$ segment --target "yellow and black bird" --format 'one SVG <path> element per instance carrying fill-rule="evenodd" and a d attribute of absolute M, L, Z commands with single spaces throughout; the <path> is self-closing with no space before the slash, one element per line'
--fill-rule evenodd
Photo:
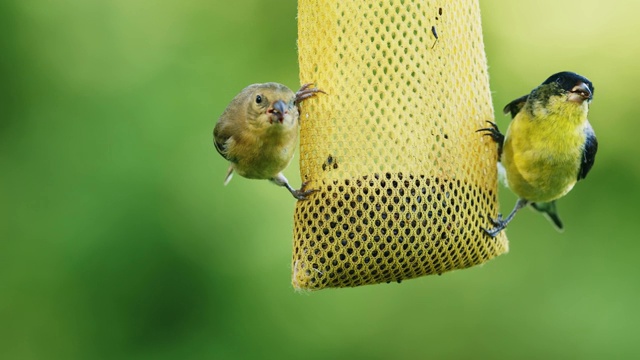
<path fill-rule="evenodd" d="M 234 171 L 245 178 L 256 179 L 267 179 L 280 186 L 286 187 L 296 199 L 303 200 L 316 190 L 305 190 L 305 182 L 299 190 L 292 189 L 282 172 L 292 160 L 299 133 L 300 103 L 322 91 L 306 83 L 295 94 L 283 84 L 270 82 L 250 85 L 241 91 L 229 104 L 218 120 L 213 131 L 214 144 L 217 150 L 230 164 L 224 183 L 226 185 L 230 180 Z"/>
<path fill-rule="evenodd" d="M 496 124 L 489 121 L 491 127 L 478 130 L 491 137 L 498 145 L 499 160 L 505 170 L 507 186 L 520 198 L 512 211 L 504 220 L 500 214 L 497 219 L 491 219 L 494 227 L 485 231 L 491 236 L 496 236 L 513 218 L 518 210 L 529 204 L 534 208 L 548 216 L 558 229 L 562 231 L 563 225 L 558 215 L 555 201 L 568 193 L 578 181 L 586 177 L 593 165 L 598 146 L 595 134 L 587 118 L 589 106 L 593 98 L 594 90 L 593 83 L 586 78 L 572 72 L 565 71 L 554 74 L 528 94 L 514 100 L 505 106 L 504 114 L 510 113 L 513 118 L 505 135 L 501 134 Z"/>

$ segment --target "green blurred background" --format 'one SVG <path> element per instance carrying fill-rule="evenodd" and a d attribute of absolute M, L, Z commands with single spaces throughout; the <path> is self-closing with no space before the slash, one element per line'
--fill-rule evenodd
<path fill-rule="evenodd" d="M 640 290 L 638 215 L 640 168 L 638 102 L 640 30 L 638 1 L 484 1 L 481 6 L 495 109 L 524 94 L 555 71 L 572 70 L 591 78 L 597 88 L 590 116 L 601 145 L 594 169 L 559 205 L 567 230 L 560 234 L 542 217 L 524 210 L 510 226 L 511 252 L 480 267 L 394 284 L 300 294 L 289 283 L 294 199 L 285 191 L 265 181 L 251 181 L 236 177 L 226 188 L 221 185 L 227 165 L 212 147 L 211 132 L 215 121 L 230 99 L 247 84 L 274 80 L 295 87 L 299 85 L 296 48 L 296 1 L 238 1 L 63 0 L 54 2 L 4 0 L 0 10 L 0 359 L 172 359 L 307 358 L 312 359 L 469 358 L 630 358 L 639 356 Z M 502 210 L 511 208 L 516 198 L 501 187 Z M 300 183 L 296 163 L 285 172 L 295 185 Z M 497 113 L 498 123 L 505 129 L 509 118 Z"/>

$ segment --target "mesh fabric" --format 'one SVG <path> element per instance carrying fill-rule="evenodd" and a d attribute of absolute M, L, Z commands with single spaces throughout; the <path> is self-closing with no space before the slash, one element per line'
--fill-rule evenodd
<path fill-rule="evenodd" d="M 301 116 L 300 155 L 301 178 L 318 191 L 306 201 L 297 202 L 294 215 L 293 284 L 296 289 L 321 289 L 327 287 L 344 287 L 396 281 L 478 265 L 509 250 L 504 233 L 492 239 L 482 229 L 491 226 L 487 216 L 497 214 L 496 145 L 475 131 L 494 118 L 481 30 L 480 12 L 477 0 L 440 1 L 372 1 L 298 0 L 298 39 L 300 78 L 305 82 L 313 82 L 327 93 L 304 103 Z"/>

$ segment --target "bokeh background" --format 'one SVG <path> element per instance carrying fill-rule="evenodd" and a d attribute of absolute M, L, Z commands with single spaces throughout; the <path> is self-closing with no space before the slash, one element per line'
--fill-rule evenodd
<path fill-rule="evenodd" d="M 289 282 L 294 200 L 286 191 L 264 181 L 250 181 L 237 177 L 226 187 L 221 186 L 227 165 L 212 147 L 211 132 L 215 121 L 230 99 L 248 83 L 278 81 L 295 88 L 299 85 L 296 46 L 296 1 L 237 0 L 232 2 L 200 0 L 173 1 L 129 0 L 62 1 L 4 0 L 0 4 L 0 359 L 175 359 L 306 358 L 310 359 L 469 358 L 636 358 L 640 356 L 639 202 L 640 164 L 638 103 L 640 40 L 639 1 L 482 1 L 481 6 L 494 106 L 498 110 L 558 70 L 573 70 L 590 78 L 597 88 L 589 116 L 601 144 L 591 175 L 558 204 L 567 229 L 561 234 L 533 211 L 523 211 L 509 227 L 510 253 L 479 267 L 393 284 L 296 294 Z M 502 210 L 510 210 L 516 198 L 501 187 Z M 296 162 L 285 172 L 294 185 L 300 183 Z M 509 119 L 497 111 L 496 120 L 505 130 Z"/>

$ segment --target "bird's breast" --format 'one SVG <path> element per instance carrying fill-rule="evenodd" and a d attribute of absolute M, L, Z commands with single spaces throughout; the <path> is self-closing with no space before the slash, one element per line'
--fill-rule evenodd
<path fill-rule="evenodd" d="M 517 118 L 511 123 L 506 137 L 502 162 L 506 170 L 508 186 L 520 197 L 532 201 L 550 201 L 561 197 L 571 190 L 577 181 L 583 145 L 585 141 L 584 126 L 567 126 L 567 122 L 560 119 L 533 120 Z"/>
<path fill-rule="evenodd" d="M 292 159 L 295 148 L 298 133 L 296 128 L 286 128 L 278 124 L 274 124 L 265 129 L 258 131 L 248 131 L 242 136 L 235 139 L 233 146 L 229 148 L 229 154 L 237 160 L 234 165 L 235 170 L 242 176 L 249 178 L 264 179 L 270 179 L 286 168 Z"/>

